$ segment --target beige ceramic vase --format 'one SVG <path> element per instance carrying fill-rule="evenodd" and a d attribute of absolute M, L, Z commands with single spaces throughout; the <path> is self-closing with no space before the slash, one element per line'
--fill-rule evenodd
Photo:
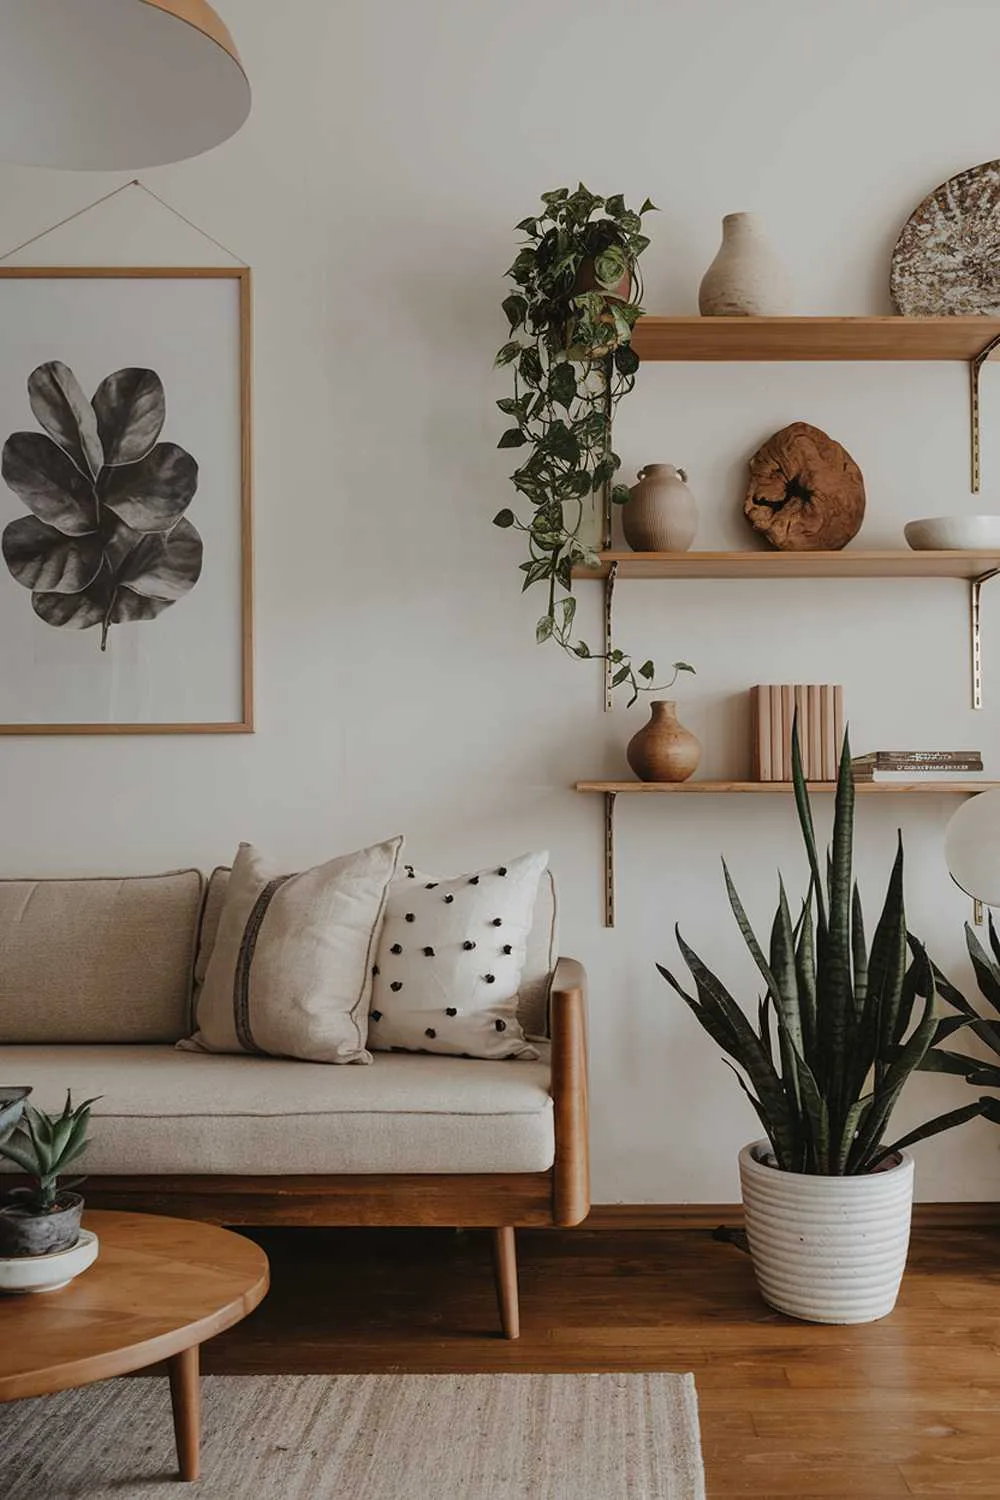
<path fill-rule="evenodd" d="M 651 719 L 632 739 L 627 748 L 628 763 L 640 780 L 647 782 L 681 782 L 687 780 L 694 772 L 700 760 L 701 746 L 695 735 L 679 723 L 676 712 L 676 703 L 672 701 L 655 700 L 650 703 Z"/>
<path fill-rule="evenodd" d="M 649 464 L 638 471 L 638 483 L 630 489 L 630 498 L 622 509 L 623 532 L 628 545 L 635 551 L 687 551 L 693 543 L 697 528 L 697 509 L 695 499 L 686 485 L 686 472 L 669 464 Z"/>
<path fill-rule="evenodd" d="M 703 279 L 699 291 L 699 305 L 702 316 L 781 316 L 791 313 L 793 300 L 790 276 L 766 237 L 762 222 L 756 214 L 736 213 L 724 216 L 722 245 Z"/>

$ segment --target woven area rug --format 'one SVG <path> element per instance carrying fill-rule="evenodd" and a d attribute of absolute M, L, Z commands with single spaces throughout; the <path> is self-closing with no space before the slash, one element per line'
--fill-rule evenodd
<path fill-rule="evenodd" d="M 204 1377 L 202 1480 L 194 1486 L 178 1485 L 167 1380 L 147 1377 L 120 1379 L 49 1397 L 0 1405 L 0 1493 L 4 1500 L 66 1500 L 181 1499 L 184 1493 L 224 1500 L 705 1500 L 695 1389 L 691 1375 L 618 1373 L 555 1375 L 512 1374 Z"/>

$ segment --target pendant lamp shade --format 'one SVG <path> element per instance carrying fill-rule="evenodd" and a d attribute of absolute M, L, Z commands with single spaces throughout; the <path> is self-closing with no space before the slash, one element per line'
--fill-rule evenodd
<path fill-rule="evenodd" d="M 994 790 L 968 799 L 951 817 L 945 831 L 945 859 L 952 878 L 964 892 L 990 906 L 1000 907 L 1000 790 Z"/>
<path fill-rule="evenodd" d="M 206 0 L 0 0 L 0 160 L 35 166 L 99 170 L 148 168 L 198 155 L 236 133 L 250 109 L 250 87 L 228 29 Z"/>

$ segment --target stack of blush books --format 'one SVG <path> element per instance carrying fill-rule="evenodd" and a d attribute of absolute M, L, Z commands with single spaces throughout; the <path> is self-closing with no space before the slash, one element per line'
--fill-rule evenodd
<path fill-rule="evenodd" d="M 752 764 L 754 781 L 787 782 L 792 780 L 792 728 L 797 724 L 802 769 L 807 782 L 831 782 L 836 780 L 844 731 L 844 694 L 842 685 L 828 684 L 757 685 L 750 689 Z"/>
<path fill-rule="evenodd" d="M 852 764 L 855 783 L 903 783 L 922 780 L 935 781 L 958 781 L 973 780 L 984 771 L 981 752 L 974 750 L 886 750 L 873 752 L 853 758 Z"/>

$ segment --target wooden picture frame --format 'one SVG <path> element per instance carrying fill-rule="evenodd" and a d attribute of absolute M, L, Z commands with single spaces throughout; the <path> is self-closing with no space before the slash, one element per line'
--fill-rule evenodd
<path fill-rule="evenodd" d="M 238 403 L 238 438 L 232 433 L 231 449 L 232 553 L 227 560 L 230 572 L 228 586 L 232 606 L 238 613 L 238 622 L 228 621 L 227 627 L 233 636 L 228 657 L 232 664 L 231 679 L 225 690 L 232 699 L 232 712 L 221 717 L 208 713 L 204 719 L 186 718 L 182 721 L 151 719 L 116 720 L 109 718 L 94 722 L 54 720 L 50 722 L 0 722 L 0 735 L 151 735 L 252 733 L 254 725 L 253 628 L 252 467 L 252 296 L 251 273 L 249 267 L 135 267 L 37 266 L 33 267 L 0 267 L 0 300 L 5 286 L 12 282 L 34 282 L 48 280 L 57 283 L 88 281 L 105 284 L 109 281 L 178 283 L 231 281 L 237 284 L 236 308 L 233 316 L 236 362 L 232 376 L 232 399 Z M 95 636 L 103 649 L 105 641 L 117 631 L 142 631 L 151 628 L 135 621 L 148 621 L 175 600 L 184 604 L 178 591 L 167 603 L 157 599 L 139 606 L 145 613 L 110 615 L 102 623 L 103 637 L 86 627 L 94 621 L 84 621 L 84 629 L 54 631 L 53 635 Z M 48 437 L 39 433 L 35 440 L 50 444 L 53 435 L 59 436 L 60 413 L 65 411 L 65 390 L 57 389 L 63 382 L 45 376 L 45 371 L 66 371 L 66 364 L 52 359 L 61 351 L 47 349 L 45 357 L 51 361 L 32 371 L 32 379 L 39 375 L 55 394 L 48 406 L 44 405 L 46 391 L 42 390 L 43 410 L 48 413 L 48 421 L 38 418 Z M 17 581 L 34 590 L 34 584 L 25 581 L 39 565 L 29 557 L 26 574 L 19 579 L 8 559 L 6 547 L 0 565 L 0 588 Z M 189 536 L 193 532 L 197 553 L 197 564 L 191 564 L 192 581 L 186 587 L 193 589 L 201 577 L 201 538 L 190 522 L 186 522 Z M 22 505 L 21 511 L 37 529 L 37 510 L 32 503 L 25 512 Z M 190 463 L 192 457 L 175 443 L 156 445 L 170 448 Z M 158 523 L 163 526 L 162 537 L 168 537 L 176 531 L 175 524 Z M 115 376 L 108 376 L 95 394 L 95 402 Z M 0 485 L 0 495 L 10 496 L 14 485 Z M 83 395 L 71 371 L 67 371 L 78 397 Z M 48 618 L 48 625 L 78 623 Z M 99 494 L 96 466 L 93 473 L 93 490 Z M 164 436 L 172 439 L 168 414 Z M 159 381 L 155 371 L 140 369 L 136 373 L 153 375 Z M 60 439 L 59 446 L 69 449 L 73 443 Z M 91 404 L 83 398 L 89 423 Z M 117 582 L 116 574 L 110 573 L 109 588 Z M 36 605 L 34 613 L 46 621 L 46 617 Z M 192 355 L 192 369 L 198 366 L 198 355 Z M 45 598 L 62 599 L 64 595 L 44 594 Z M 127 465 L 130 459 L 121 456 L 118 464 Z M 31 410 L 38 416 L 36 404 L 32 397 Z M 34 607 L 37 594 L 32 592 L 30 604 Z M 7 438 L 6 428 L 0 435 L 0 442 Z M 104 558 L 108 557 L 111 547 L 104 547 Z M 138 366 L 142 357 L 141 352 L 133 362 Z M 109 631 L 108 618 L 113 618 L 113 629 Z M 130 373 L 124 369 L 116 372 L 116 376 Z M 91 459 L 91 466 L 104 461 Z M 199 465 L 193 464 L 193 471 L 197 475 Z M 160 386 L 161 409 L 164 391 Z M 108 469 L 100 469 L 101 476 L 107 474 Z M 227 654 L 220 649 L 220 659 Z M 121 591 L 115 589 L 116 599 Z M 102 513 L 98 502 L 98 516 Z"/>

